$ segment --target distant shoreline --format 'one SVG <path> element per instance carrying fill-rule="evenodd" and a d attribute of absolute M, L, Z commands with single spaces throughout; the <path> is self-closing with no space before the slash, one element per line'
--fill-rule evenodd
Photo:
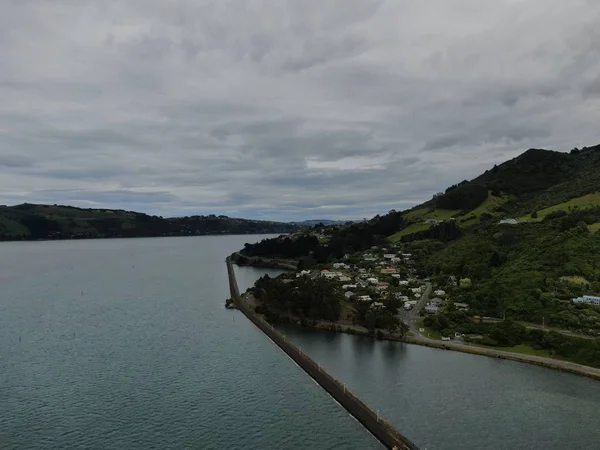
<path fill-rule="evenodd" d="M 173 235 L 139 236 L 107 236 L 85 237 L 52 238 L 46 238 L 30 239 L 26 238 L 14 239 L 0 239 L 0 244 L 4 242 L 41 242 L 64 241 L 77 241 L 100 240 L 133 239 L 141 239 L 146 238 L 150 239 L 161 238 L 174 238 L 197 237 L 229 236 L 239 236 L 262 235 L 275 235 L 282 234 L 282 232 L 257 232 L 241 233 L 238 232 L 234 233 L 218 233 L 186 235 Z M 258 268 L 262 266 L 254 266 Z"/>

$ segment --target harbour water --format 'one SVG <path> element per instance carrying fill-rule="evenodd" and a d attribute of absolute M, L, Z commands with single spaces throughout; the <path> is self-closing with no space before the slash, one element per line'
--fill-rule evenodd
<path fill-rule="evenodd" d="M 49 449 L 60 448 L 147 449 L 381 449 L 381 445 L 240 313 L 224 309 L 224 299 L 229 296 L 224 257 L 247 242 L 259 240 L 262 236 L 223 236 L 211 237 L 0 243 L 0 449 Z M 600 436 L 596 413 L 600 402 L 600 384 L 596 380 L 513 362 L 313 330 L 283 328 L 299 346 L 423 449 L 597 449 Z M 236 268 L 240 289 L 246 288 L 269 269 Z"/>
<path fill-rule="evenodd" d="M 381 445 L 242 315 L 224 309 L 224 300 L 229 296 L 224 257 L 259 236 L 212 237 L 0 243 L 0 448 L 5 449 L 93 448 L 98 449 L 380 449 Z M 266 270 L 248 268 L 240 269 L 240 288 L 250 284 Z"/>

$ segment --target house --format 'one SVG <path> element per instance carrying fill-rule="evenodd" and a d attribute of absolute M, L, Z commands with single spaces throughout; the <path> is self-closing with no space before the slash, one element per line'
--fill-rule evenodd
<path fill-rule="evenodd" d="M 370 284 L 375 285 L 378 283 L 378 279 L 373 277 L 371 277 L 366 279 L 366 282 Z"/>
<path fill-rule="evenodd" d="M 364 268 L 359 268 L 358 271 L 359 273 L 363 274 L 367 272 L 368 271 Z"/>
<path fill-rule="evenodd" d="M 405 280 L 400 280 L 398 284 L 401 286 L 407 286 L 409 283 L 409 281 Z"/>
<path fill-rule="evenodd" d="M 350 300 L 354 294 L 352 291 L 346 291 L 344 295 L 346 299 Z"/>
<path fill-rule="evenodd" d="M 407 301 L 409 300 L 408 296 L 402 295 L 402 293 L 398 292 L 395 293 L 395 298 L 402 301 Z"/>
<path fill-rule="evenodd" d="M 347 290 L 352 290 L 357 288 L 357 285 L 355 284 L 346 284 L 342 286 L 342 289 Z"/>
<path fill-rule="evenodd" d="M 438 313 L 440 307 L 432 305 L 428 305 L 424 308 L 426 313 L 434 314 Z"/>
<path fill-rule="evenodd" d="M 499 221 L 498 224 L 502 224 L 515 225 L 519 223 L 518 220 L 511 218 L 506 218 Z"/>
<path fill-rule="evenodd" d="M 438 298 L 435 298 L 430 301 L 430 303 L 431 305 L 440 307 L 444 302 L 442 299 Z"/>
<path fill-rule="evenodd" d="M 382 274 L 394 274 L 398 271 L 394 268 L 382 268 L 381 271 Z"/>
<path fill-rule="evenodd" d="M 449 276 L 447 283 L 449 285 L 454 286 L 458 286 L 458 281 L 456 277 L 454 276 Z"/>
<path fill-rule="evenodd" d="M 431 225 L 437 225 L 442 222 L 442 221 L 435 219 L 428 219 L 424 222 Z"/>
<path fill-rule="evenodd" d="M 302 270 L 302 271 L 296 274 L 296 278 L 298 278 L 304 276 L 309 276 L 311 272 L 308 270 Z"/>
<path fill-rule="evenodd" d="M 352 281 L 352 278 L 348 276 L 340 276 L 339 279 L 339 281 L 343 282 L 347 282 Z"/>
<path fill-rule="evenodd" d="M 382 282 L 378 282 L 376 286 L 377 289 L 380 290 L 387 290 L 389 285 L 387 284 L 389 283 Z"/>
<path fill-rule="evenodd" d="M 368 295 L 362 295 L 357 297 L 357 300 L 361 302 L 370 302 L 372 300 L 370 296 Z"/>
<path fill-rule="evenodd" d="M 381 302 L 373 302 L 370 306 L 371 309 L 382 309 L 384 308 L 384 304 Z"/>
<path fill-rule="evenodd" d="M 334 263 L 333 266 L 334 269 L 347 269 L 345 270 L 351 269 L 349 268 L 351 267 L 344 263 Z"/>
<path fill-rule="evenodd" d="M 433 294 L 439 297 L 447 295 L 446 294 L 444 290 L 436 290 Z"/>
<path fill-rule="evenodd" d="M 454 306 L 459 310 L 464 311 L 468 311 L 470 307 L 469 306 L 468 304 L 464 303 L 454 303 Z"/>
<path fill-rule="evenodd" d="M 332 272 L 326 269 L 325 269 L 321 271 L 321 276 L 325 277 L 326 278 L 331 279 L 339 277 L 340 274 L 337 272 Z"/>
<path fill-rule="evenodd" d="M 396 257 L 396 255 L 395 254 L 391 254 L 387 253 L 383 255 L 384 259 L 392 259 Z"/>
<path fill-rule="evenodd" d="M 420 287 L 416 287 L 418 288 L 411 288 L 410 290 L 415 294 L 421 294 L 422 292 L 422 288 Z"/>
<path fill-rule="evenodd" d="M 402 253 L 402 255 L 404 258 L 408 258 L 412 257 L 412 254 L 408 253 Z"/>
<path fill-rule="evenodd" d="M 585 304 L 597 306 L 600 306 L 600 297 L 596 296 L 585 295 L 582 297 L 574 298 L 572 301 L 577 304 Z"/>
<path fill-rule="evenodd" d="M 397 273 L 394 273 L 393 272 L 392 277 L 396 279 L 400 279 L 401 277 L 401 275 Z"/>

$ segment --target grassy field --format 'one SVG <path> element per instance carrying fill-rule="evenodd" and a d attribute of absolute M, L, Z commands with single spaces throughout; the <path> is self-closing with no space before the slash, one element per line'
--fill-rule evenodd
<path fill-rule="evenodd" d="M 494 210 L 509 201 L 509 196 L 504 196 L 498 197 L 494 196 L 489 193 L 487 198 L 480 206 L 464 215 L 462 219 L 459 220 L 459 224 L 463 226 L 469 226 L 479 222 L 480 216 L 485 213 L 489 214 L 493 216 L 502 216 L 502 213 Z"/>
<path fill-rule="evenodd" d="M 432 339 L 441 340 L 441 336 L 442 337 L 440 333 L 430 328 L 426 327 L 425 326 L 423 320 L 421 320 L 416 322 L 417 329 L 418 328 L 424 328 L 426 332 L 422 333 L 424 336 Z"/>
<path fill-rule="evenodd" d="M 406 220 L 414 222 L 419 221 L 425 221 L 429 219 L 446 220 L 460 213 L 460 210 L 450 210 L 438 209 L 430 210 L 428 207 L 424 207 L 409 212 L 403 215 Z"/>
<path fill-rule="evenodd" d="M 427 230 L 432 226 L 429 224 L 421 223 L 417 223 L 408 226 L 408 227 L 388 237 L 389 240 L 393 243 L 400 241 L 403 236 L 406 236 L 417 232 Z"/>
<path fill-rule="evenodd" d="M 550 213 L 561 210 L 567 211 L 570 209 L 578 208 L 583 209 L 590 207 L 600 206 L 600 191 L 595 193 L 586 195 L 572 199 L 566 202 L 562 203 L 537 211 L 538 218 L 532 218 L 530 214 L 519 219 L 522 221 L 535 222 L 543 220 Z M 592 226 L 598 225 L 596 223 Z"/>
<path fill-rule="evenodd" d="M 566 281 L 575 284 L 583 285 L 590 284 L 588 280 L 585 278 L 581 276 L 563 276 L 559 278 L 562 281 Z"/>
<path fill-rule="evenodd" d="M 600 222 L 588 226 L 588 227 L 592 233 L 595 233 L 599 231 L 600 229 Z"/>
<path fill-rule="evenodd" d="M 0 216 L 0 234 L 8 236 L 19 236 L 26 235 L 29 233 L 28 229 L 23 226 L 19 223 L 1 215 Z"/>
<path fill-rule="evenodd" d="M 490 349 L 522 354 L 534 356 L 545 357 L 553 357 L 548 350 L 537 350 L 526 344 L 522 344 L 512 347 L 497 347 L 471 343 L 470 345 L 477 347 Z"/>

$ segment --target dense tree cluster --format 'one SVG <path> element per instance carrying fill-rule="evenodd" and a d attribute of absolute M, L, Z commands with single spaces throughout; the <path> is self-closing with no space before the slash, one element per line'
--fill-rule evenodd
<path fill-rule="evenodd" d="M 261 304 L 261 312 L 265 313 L 269 319 L 275 321 L 286 315 L 308 319 L 319 319 L 331 321 L 337 321 L 340 317 L 341 307 L 340 303 L 344 297 L 336 283 L 321 277 L 314 279 L 307 277 L 301 277 L 287 282 L 280 278 L 272 278 L 266 275 L 258 279 L 250 291 Z"/>
<path fill-rule="evenodd" d="M 483 185 L 477 184 L 469 183 L 467 184 L 462 184 L 448 191 L 442 196 L 436 197 L 435 202 L 436 208 L 450 210 L 455 210 L 468 211 L 476 208 L 488 198 L 488 188 Z"/>

